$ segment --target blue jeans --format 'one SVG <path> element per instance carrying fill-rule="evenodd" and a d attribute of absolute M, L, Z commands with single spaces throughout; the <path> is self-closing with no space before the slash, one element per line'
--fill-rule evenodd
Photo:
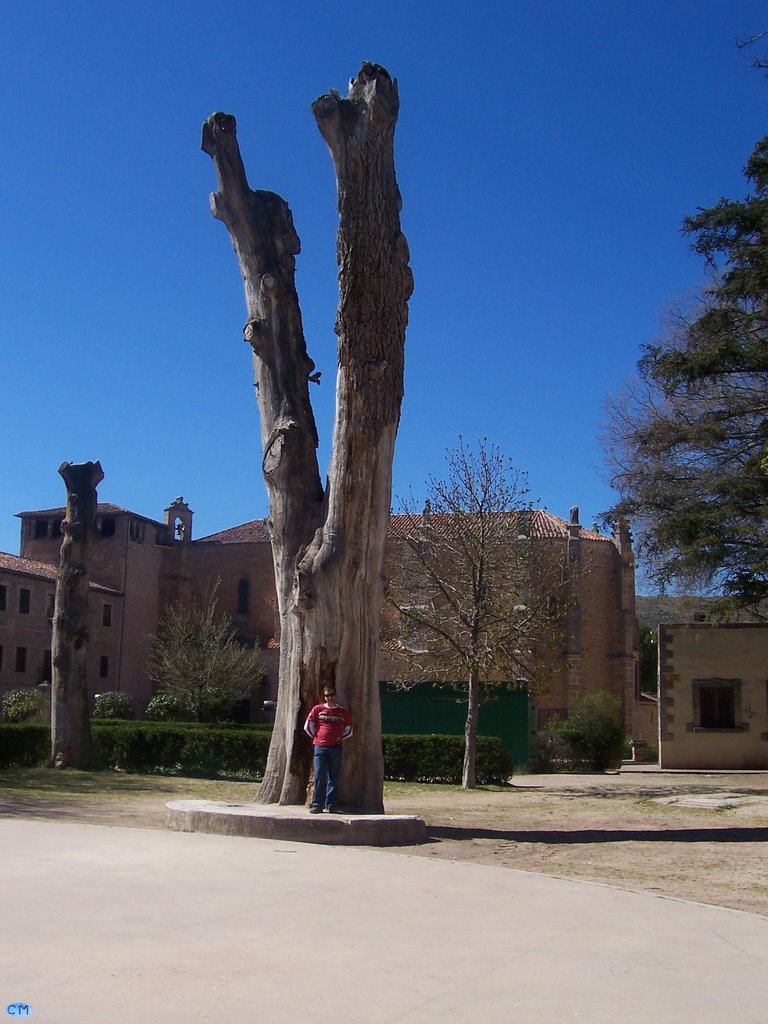
<path fill-rule="evenodd" d="M 314 745 L 314 781 L 311 807 L 316 808 L 323 808 L 329 810 L 336 805 L 337 787 L 341 768 L 342 756 L 342 744 L 338 744 L 331 746 Z"/>

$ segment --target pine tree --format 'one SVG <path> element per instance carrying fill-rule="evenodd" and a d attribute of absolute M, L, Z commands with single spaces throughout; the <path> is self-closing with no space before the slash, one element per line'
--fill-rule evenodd
<path fill-rule="evenodd" d="M 710 588 L 724 597 L 724 606 L 755 608 L 768 597 L 768 246 L 768 136 L 759 141 L 744 170 L 754 190 L 742 200 L 723 199 L 683 220 L 683 231 L 710 268 L 711 280 L 691 314 L 677 313 L 669 333 L 661 342 L 645 346 L 638 368 L 638 382 L 611 402 L 605 443 L 612 468 L 612 481 L 622 498 L 608 515 L 628 515 L 639 535 L 639 553 L 647 559 L 651 575 L 662 588 L 673 583 Z"/>

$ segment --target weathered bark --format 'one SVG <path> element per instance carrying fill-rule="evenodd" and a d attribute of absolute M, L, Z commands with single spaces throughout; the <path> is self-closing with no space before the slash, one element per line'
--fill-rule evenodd
<path fill-rule="evenodd" d="M 369 810 L 382 810 L 383 770 L 376 663 L 378 650 L 384 547 L 391 496 L 391 469 L 403 390 L 403 353 L 408 300 L 412 287 L 407 245 L 399 227 L 400 196 L 394 172 L 393 137 L 399 102 L 396 82 L 380 67 L 365 63 L 345 99 L 335 92 L 317 99 L 311 109 L 331 152 L 337 176 L 340 220 L 337 244 L 339 276 L 337 413 L 327 488 L 322 487 L 316 459 L 317 433 L 307 391 L 314 364 L 307 354 L 294 280 L 294 257 L 301 249 L 286 202 L 272 193 L 249 189 L 231 115 L 213 114 L 203 126 L 203 148 L 215 162 L 220 189 L 212 198 L 212 211 L 229 229 L 244 281 L 248 318 L 244 335 L 253 348 L 264 454 L 262 466 L 270 503 L 270 526 L 281 629 L 279 690 L 273 738 L 259 800 L 263 802 L 304 803 L 311 751 L 302 730 L 304 717 L 326 683 L 335 679 L 340 701 L 352 709 L 356 732 L 346 744 L 340 796 L 343 804 Z"/>
<path fill-rule="evenodd" d="M 63 536 L 56 590 L 52 653 L 53 674 L 51 704 L 51 767 L 94 767 L 99 762 L 91 737 L 87 683 L 88 611 L 89 574 L 88 557 L 90 544 L 95 535 L 97 498 L 96 487 L 104 476 L 100 463 L 73 464 L 64 462 L 58 470 L 67 487 L 66 515 L 62 525 Z"/>

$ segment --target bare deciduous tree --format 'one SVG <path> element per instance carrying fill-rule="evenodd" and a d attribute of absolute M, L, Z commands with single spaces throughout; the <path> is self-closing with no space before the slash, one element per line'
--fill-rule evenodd
<path fill-rule="evenodd" d="M 494 446 L 483 440 L 475 453 L 462 442 L 448 454 L 448 477 L 444 480 L 429 479 L 427 505 L 422 513 L 411 502 L 404 502 L 405 513 L 392 518 L 396 539 L 389 565 L 388 600 L 400 618 L 395 626 L 400 638 L 401 655 L 408 679 L 464 685 L 467 693 L 463 787 L 474 788 L 477 725 L 483 688 L 502 684 L 525 685 L 532 693 L 543 687 L 566 646 L 560 616 L 565 588 L 565 553 L 534 533 L 534 507 L 529 500 L 526 480 Z"/>
<path fill-rule="evenodd" d="M 227 615 L 218 611 L 218 583 L 211 591 L 189 605 L 179 603 L 170 606 L 163 615 L 153 640 L 148 667 L 150 678 L 158 684 L 159 692 L 175 697 L 199 721 L 203 721 L 223 711 L 231 711 L 234 704 L 251 696 L 264 676 L 264 669 L 260 662 L 258 651 L 239 642 L 233 622 Z"/>

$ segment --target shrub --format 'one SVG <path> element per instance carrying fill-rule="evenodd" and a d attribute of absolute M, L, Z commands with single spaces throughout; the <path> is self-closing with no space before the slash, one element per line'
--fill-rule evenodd
<path fill-rule="evenodd" d="M 188 719 L 189 715 L 184 708 L 179 698 L 173 695 L 165 693 L 157 693 L 149 702 L 146 709 L 146 718 L 151 721 L 163 722 L 174 721 L 183 721 Z"/>
<path fill-rule="evenodd" d="M 21 690 L 14 690 L 4 694 L 2 701 L 3 718 L 6 723 L 19 723 L 26 722 L 42 714 L 44 701 L 42 696 L 37 691 Z"/>
<path fill-rule="evenodd" d="M 551 722 L 548 729 L 538 733 L 536 739 L 535 764 L 535 771 L 542 773 L 553 773 L 564 769 L 567 765 L 567 757 L 562 737 L 553 731 L 555 723 Z"/>
<path fill-rule="evenodd" d="M 132 702 L 129 696 L 123 692 L 110 691 L 96 695 L 92 719 L 133 719 L 134 715 Z"/>
<path fill-rule="evenodd" d="M 38 767 L 47 764 L 50 758 L 50 730 L 48 725 L 42 724 L 22 723 L 0 725 L 0 768 L 15 767 Z"/>
<path fill-rule="evenodd" d="M 569 767 L 576 770 L 602 771 L 620 764 L 623 756 L 625 738 L 621 704 L 617 697 L 608 691 L 603 690 L 582 698 L 570 709 L 568 719 L 553 723 L 548 730 L 555 738 Z"/>
<path fill-rule="evenodd" d="M 200 722 L 211 724 L 224 724 L 233 723 L 235 719 L 235 703 L 230 695 L 223 693 L 201 694 L 197 708 L 197 717 Z"/>

